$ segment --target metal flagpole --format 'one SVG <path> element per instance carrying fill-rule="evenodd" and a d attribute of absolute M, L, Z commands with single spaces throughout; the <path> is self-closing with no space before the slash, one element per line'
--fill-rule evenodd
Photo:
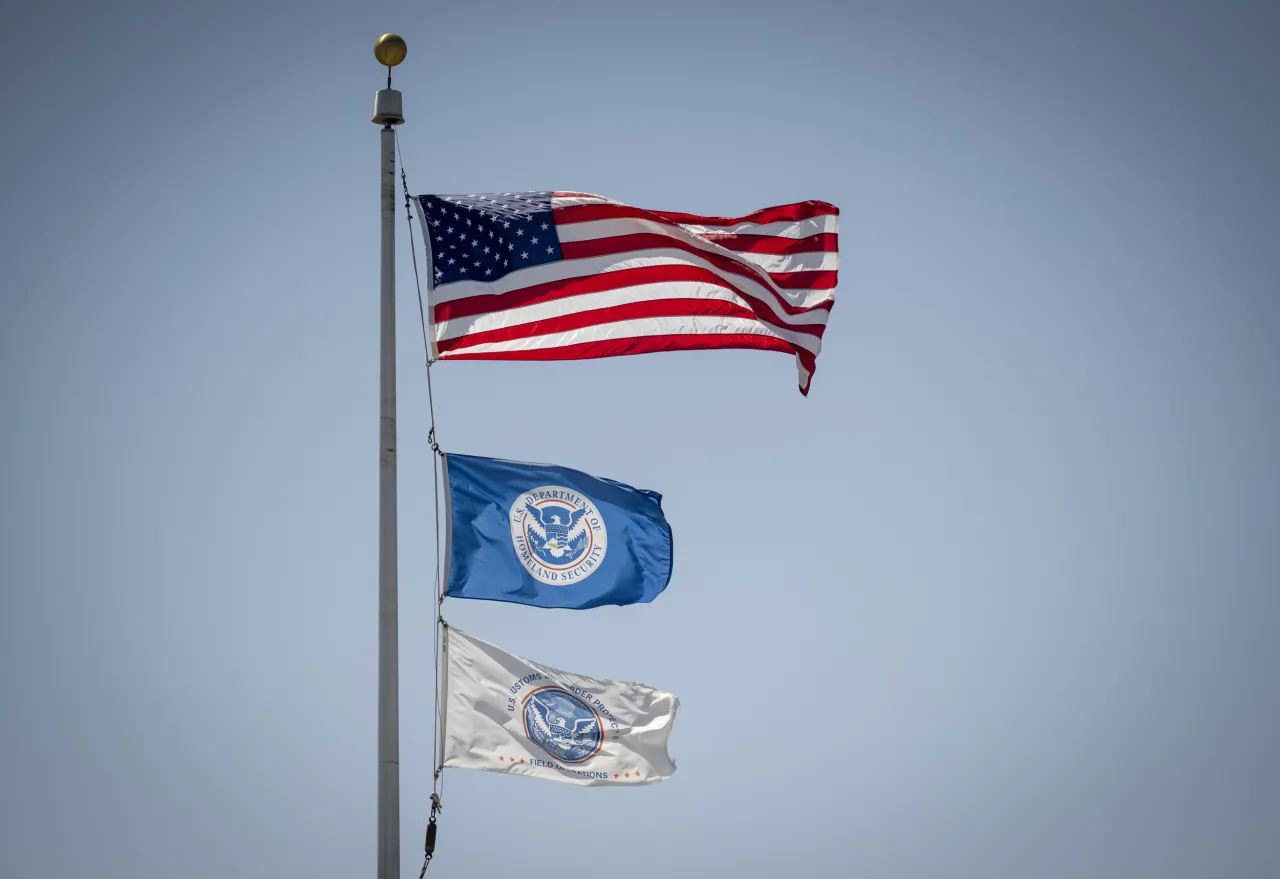
<path fill-rule="evenodd" d="M 408 51 L 404 40 L 396 34 L 384 34 L 375 45 L 375 58 L 387 68 L 387 88 L 376 92 L 374 124 L 381 124 L 381 296 L 379 527 L 379 678 L 378 701 L 378 838 L 377 879 L 400 879 L 398 676 L 397 487 L 396 436 L 395 241 L 395 125 L 403 123 L 401 92 L 391 89 L 391 68 L 402 61 Z"/>

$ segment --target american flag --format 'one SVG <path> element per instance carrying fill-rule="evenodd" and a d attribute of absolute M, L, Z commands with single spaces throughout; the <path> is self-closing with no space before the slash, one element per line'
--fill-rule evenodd
<path fill-rule="evenodd" d="M 600 196 L 576 192 L 538 191 L 461 195 L 420 195 L 415 199 L 428 246 L 431 335 L 436 358 L 539 360 L 581 359 L 673 350 L 747 348 L 793 353 L 798 361 L 800 392 L 807 394 L 834 295 L 838 264 L 838 208 L 825 202 L 811 201 L 767 208 L 739 217 L 713 217 L 635 208 Z"/>

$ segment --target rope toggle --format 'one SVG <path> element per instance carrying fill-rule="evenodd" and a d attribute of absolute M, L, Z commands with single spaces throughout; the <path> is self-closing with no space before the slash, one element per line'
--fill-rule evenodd
<path fill-rule="evenodd" d="M 436 841 L 437 825 L 437 812 L 442 810 L 440 798 L 434 791 L 431 796 L 431 810 L 426 830 L 424 845 L 424 863 L 418 879 L 423 879 L 430 862 L 433 858 Z"/>

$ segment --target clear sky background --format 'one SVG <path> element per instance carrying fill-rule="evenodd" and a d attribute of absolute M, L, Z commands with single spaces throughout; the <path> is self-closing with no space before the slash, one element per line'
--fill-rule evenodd
<path fill-rule="evenodd" d="M 435 371 L 440 438 L 448 450 L 564 464 L 663 492 L 677 547 L 674 582 L 653 605 L 571 612 L 449 600 L 451 622 L 519 654 L 586 674 L 646 681 L 680 695 L 672 781 L 642 789 L 586 789 L 477 772 L 448 773 L 434 876 L 777 876 L 1272 879 L 1280 874 L 1280 390 L 1280 7 L 1270 2 L 565 3 L 50 3 L 5 4 L 1 35 L 0 360 L 0 875 L 14 879 L 373 876 L 375 858 L 378 352 L 378 130 L 368 121 L 383 75 L 370 50 L 385 30 L 406 36 L 404 156 L 416 192 L 575 188 L 662 209 L 726 215 L 814 197 L 842 208 L 842 279 L 810 398 L 800 397 L 790 357 L 760 352 L 689 353 L 559 364 L 443 363 Z M 403 871 L 416 877 L 430 785 L 431 490 L 423 359 L 404 222 L 399 223 Z"/>

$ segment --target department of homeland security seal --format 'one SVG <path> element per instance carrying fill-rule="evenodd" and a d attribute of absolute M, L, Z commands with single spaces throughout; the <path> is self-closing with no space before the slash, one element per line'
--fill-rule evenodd
<path fill-rule="evenodd" d="M 524 492 L 517 497 L 510 510 L 510 528 L 513 544 L 519 559 L 531 576 L 548 585 L 568 585 L 589 576 L 597 570 L 607 551 L 607 534 L 603 517 L 590 500 L 579 492 L 560 486 L 541 486 Z"/>
<path fill-rule="evenodd" d="M 594 708 L 567 690 L 554 686 L 545 686 L 529 692 L 523 699 L 523 722 L 526 736 L 553 757 L 567 764 L 582 763 L 596 754 L 603 741 L 601 718 Z"/>

